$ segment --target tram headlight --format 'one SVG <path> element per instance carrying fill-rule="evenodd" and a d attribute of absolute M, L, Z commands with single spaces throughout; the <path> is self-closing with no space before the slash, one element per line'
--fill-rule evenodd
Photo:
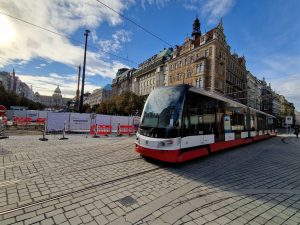
<path fill-rule="evenodd" d="M 159 146 L 163 147 L 164 146 L 173 144 L 173 140 L 164 140 L 166 141 L 161 141 L 159 144 Z"/>
<path fill-rule="evenodd" d="M 173 140 L 166 140 L 165 143 L 166 145 L 170 145 L 173 144 Z"/>

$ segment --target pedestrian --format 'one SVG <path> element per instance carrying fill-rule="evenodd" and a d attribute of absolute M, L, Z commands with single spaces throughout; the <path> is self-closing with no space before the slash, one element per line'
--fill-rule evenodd
<path fill-rule="evenodd" d="M 299 126 L 295 126 L 294 129 L 294 133 L 298 139 L 299 131 Z"/>

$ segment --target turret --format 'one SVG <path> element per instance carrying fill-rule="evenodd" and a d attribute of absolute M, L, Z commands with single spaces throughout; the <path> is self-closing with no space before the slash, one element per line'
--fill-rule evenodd
<path fill-rule="evenodd" d="M 201 36 L 200 23 L 200 22 L 197 16 L 196 17 L 195 21 L 194 19 L 193 28 L 192 37 L 193 37 L 195 41 L 196 37 Z"/>

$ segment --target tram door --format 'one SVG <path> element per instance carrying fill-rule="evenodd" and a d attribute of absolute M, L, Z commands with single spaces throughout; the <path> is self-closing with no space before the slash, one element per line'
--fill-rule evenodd
<path fill-rule="evenodd" d="M 224 141 L 225 137 L 224 136 L 224 113 L 220 112 L 217 112 L 216 115 L 216 128 L 215 137 L 216 141 Z"/>

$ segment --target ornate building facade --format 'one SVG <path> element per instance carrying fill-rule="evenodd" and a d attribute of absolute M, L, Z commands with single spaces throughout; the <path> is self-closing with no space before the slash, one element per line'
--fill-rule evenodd
<path fill-rule="evenodd" d="M 110 98 L 112 94 L 111 85 L 106 85 L 105 87 L 96 89 L 90 94 L 84 102 L 85 104 L 89 104 L 91 107 L 98 104 L 102 104 L 100 103 Z"/>
<path fill-rule="evenodd" d="M 116 77 L 112 82 L 112 96 L 113 96 L 119 95 L 125 92 L 132 92 L 133 90 L 132 86 L 133 76 L 133 72 L 137 69 L 131 68 L 133 69 L 126 68 L 123 68 L 119 69 L 116 75 Z"/>
<path fill-rule="evenodd" d="M 245 100 L 246 93 L 244 91 L 246 84 L 246 76 L 247 72 L 244 57 L 240 57 L 236 54 L 231 54 L 229 45 L 227 44 L 221 19 L 219 23 L 216 27 L 204 34 L 201 34 L 200 26 L 200 22 L 198 18 L 196 18 L 193 24 L 192 38 L 187 37 L 182 45 L 175 48 L 172 59 L 168 63 L 169 66 L 168 85 L 186 84 L 225 94 L 239 101 Z"/>
<path fill-rule="evenodd" d="M 172 57 L 173 49 L 171 48 L 167 48 L 156 54 L 139 65 L 138 69 L 137 70 L 133 72 L 133 92 L 139 95 L 149 95 L 152 90 L 157 87 L 164 86 L 166 86 L 167 82 L 167 74 L 168 70 L 166 62 Z"/>
<path fill-rule="evenodd" d="M 262 110 L 262 89 L 263 85 L 261 80 L 260 80 L 256 77 L 250 72 L 248 70 L 247 77 L 247 87 L 246 91 L 247 95 L 247 106 L 258 110 Z"/>

